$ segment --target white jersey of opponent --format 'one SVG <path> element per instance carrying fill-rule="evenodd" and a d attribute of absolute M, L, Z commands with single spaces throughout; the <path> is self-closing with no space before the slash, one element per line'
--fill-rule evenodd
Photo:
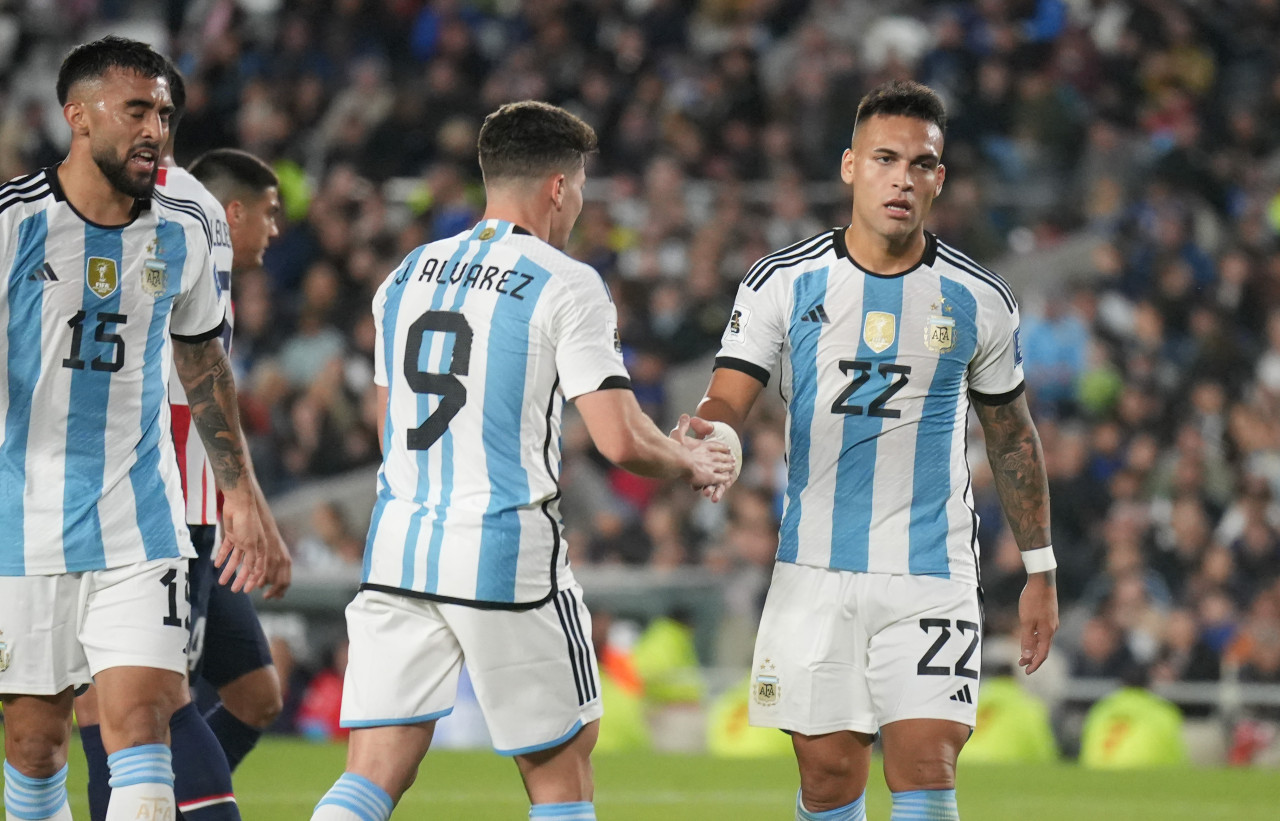
<path fill-rule="evenodd" d="M 177 166 L 159 169 L 153 200 L 167 207 L 187 213 L 196 219 L 202 227 L 212 255 L 226 319 L 222 335 L 224 346 L 230 353 L 233 318 L 230 302 L 230 282 L 233 257 L 228 224 L 223 206 L 194 176 Z M 218 496 L 213 471 L 202 441 L 193 423 L 185 392 L 176 370 L 171 369 L 168 390 L 175 453 L 184 493 L 187 523 L 194 525 L 215 525 L 218 520 Z"/>
<path fill-rule="evenodd" d="M 780 364 L 782 395 L 787 404 L 788 482 L 777 560 L 848 571 L 934 576 L 978 584 L 977 516 L 974 510 L 966 452 L 966 430 L 970 396 L 992 405 L 1013 400 L 1023 389 L 1017 304 L 1006 282 L 927 233 L 923 261 L 905 273 L 885 277 L 862 269 L 849 256 L 841 227 L 761 258 L 743 280 L 715 365 L 743 370 L 767 384 L 772 370 Z"/>
<path fill-rule="evenodd" d="M 155 559 L 192 555 L 169 428 L 166 383 L 172 357 L 170 335 L 193 341 L 211 338 L 222 330 L 222 307 L 204 230 L 195 217 L 152 200 L 139 201 L 136 217 L 125 226 L 105 227 L 86 222 L 65 199 L 53 168 L 0 185 L 0 189 L 0 382 L 0 574 L 18 576 L 99 570 Z"/>
<path fill-rule="evenodd" d="M 603 388 L 630 388 L 617 337 L 616 310 L 598 273 L 510 223 L 488 219 L 469 231 L 415 249 L 377 291 L 373 306 L 377 335 L 375 381 L 389 390 L 378 492 L 365 554 L 364 587 L 409 593 L 439 600 L 519 608 L 545 602 L 557 592 L 568 566 L 558 508 L 561 412 L 565 401 Z"/>

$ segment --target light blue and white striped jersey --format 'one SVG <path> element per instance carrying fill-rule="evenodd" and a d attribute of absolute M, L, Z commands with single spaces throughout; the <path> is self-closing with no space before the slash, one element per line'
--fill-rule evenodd
<path fill-rule="evenodd" d="M 970 397 L 993 405 L 1014 400 L 1023 389 L 1017 304 L 1006 282 L 927 233 L 922 261 L 907 272 L 885 277 L 862 269 L 850 258 L 840 227 L 767 256 L 754 265 L 742 282 L 715 365 L 745 371 L 767 384 L 771 371 L 780 370 L 780 389 L 787 406 L 788 483 L 777 560 L 848 571 L 935 576 L 978 584 L 977 516 L 974 509 L 966 451 L 966 430 Z"/>
<path fill-rule="evenodd" d="M 126 226 L 104 227 L 85 221 L 66 200 L 53 167 L 0 187 L 0 368 L 0 575 L 42 575 L 110 568 L 158 558 L 193 556 L 185 521 L 183 500 L 171 438 L 166 386 L 172 355 L 170 335 L 192 341 L 216 337 L 222 326 L 222 307 L 204 229 L 191 215 L 151 200 L 139 201 L 135 218 Z"/>
<path fill-rule="evenodd" d="M 363 581 L 366 588 L 405 592 L 438 600 L 515 608 L 535 606 L 553 596 L 569 570 L 558 509 L 561 414 L 565 400 L 601 389 L 630 387 L 618 340 L 616 310 L 598 273 L 510 223 L 487 219 L 468 231 L 415 249 L 378 289 L 373 306 L 377 336 L 375 381 L 389 390 L 378 492 L 366 548 Z"/>

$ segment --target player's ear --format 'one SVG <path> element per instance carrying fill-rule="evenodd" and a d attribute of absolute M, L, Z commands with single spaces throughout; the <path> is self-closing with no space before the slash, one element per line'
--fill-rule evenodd
<path fill-rule="evenodd" d="M 225 207 L 228 225 L 228 228 L 238 226 L 243 219 L 245 214 L 245 205 L 239 200 L 231 200 Z"/>
<path fill-rule="evenodd" d="M 845 149 L 842 156 L 840 171 L 841 179 L 848 185 L 852 185 L 853 181 L 853 166 L 855 157 L 853 149 Z"/>
<path fill-rule="evenodd" d="M 558 211 L 563 207 L 563 201 L 568 182 L 566 175 L 562 173 L 557 173 L 549 179 L 551 189 L 550 194 L 553 204 Z"/>
<path fill-rule="evenodd" d="M 936 171 L 936 178 L 935 197 L 941 194 L 946 175 L 946 166 L 939 164 Z"/>
<path fill-rule="evenodd" d="M 64 118 L 67 122 L 74 136 L 88 136 L 89 130 L 87 108 L 83 103 L 77 100 L 69 100 L 63 107 Z"/>

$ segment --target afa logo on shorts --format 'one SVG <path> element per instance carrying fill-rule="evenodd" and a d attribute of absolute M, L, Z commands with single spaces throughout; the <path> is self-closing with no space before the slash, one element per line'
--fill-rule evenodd
<path fill-rule="evenodd" d="M 777 703 L 780 696 L 780 683 L 776 671 L 776 666 L 767 658 L 761 665 L 753 683 L 753 697 L 758 704 L 766 707 L 773 706 Z"/>
<path fill-rule="evenodd" d="M 4 631 L 0 631 L 0 673 L 4 672 L 10 666 L 12 655 L 11 650 L 8 643 L 2 639 Z"/>

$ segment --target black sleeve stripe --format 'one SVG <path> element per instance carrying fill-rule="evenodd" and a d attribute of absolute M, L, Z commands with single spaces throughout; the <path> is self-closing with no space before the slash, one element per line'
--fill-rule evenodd
<path fill-rule="evenodd" d="M 800 241 L 765 256 L 752 265 L 743 281 L 746 285 L 750 286 L 755 275 L 759 273 L 763 267 L 767 266 L 773 262 L 789 258 L 794 253 L 798 253 L 811 244 L 823 237 L 815 236 Z"/>
<path fill-rule="evenodd" d="M 632 383 L 628 377 L 615 375 L 605 378 L 596 390 L 619 389 L 632 390 Z"/>
<path fill-rule="evenodd" d="M 744 373 L 760 381 L 763 386 L 767 386 L 770 378 L 770 372 L 756 364 L 742 359 L 721 356 L 716 358 L 714 362 L 714 369 L 726 368 Z"/>
<path fill-rule="evenodd" d="M 214 246 L 213 233 L 207 216 L 199 204 L 194 201 L 169 197 L 156 190 L 153 195 L 156 201 L 169 208 L 193 217 L 201 224 L 211 251 Z"/>
<path fill-rule="evenodd" d="M 956 256 L 947 246 L 939 244 L 939 257 L 954 267 L 966 272 L 995 289 L 999 293 L 1011 314 L 1017 307 L 1017 303 L 1011 289 L 999 276 L 979 267 L 972 263 L 968 263 Z"/>
<path fill-rule="evenodd" d="M 27 194 L 43 185 L 47 185 L 47 181 L 42 176 L 44 171 L 18 178 L 0 186 L 0 198 L 6 199 L 12 196 Z"/>
<path fill-rule="evenodd" d="M 976 262 L 973 258 L 954 247 L 937 241 L 953 258 L 966 264 L 972 269 L 993 280 L 996 285 L 1004 290 L 1010 298 L 1015 298 L 1012 289 L 1003 278 L 988 268 Z"/>
<path fill-rule="evenodd" d="M 189 344 L 197 344 L 205 342 L 220 336 L 225 328 L 226 322 L 224 317 L 218 326 L 206 332 L 195 335 L 182 335 L 171 332 L 171 337 L 175 340 Z"/>
<path fill-rule="evenodd" d="M 804 261 L 819 258 L 834 247 L 833 233 L 829 232 L 805 242 L 804 247 L 784 256 L 781 252 L 762 259 L 763 267 L 759 262 L 754 276 L 749 273 L 748 279 L 743 282 L 753 290 L 757 292 L 778 269 L 790 265 L 796 265 Z"/>
<path fill-rule="evenodd" d="M 971 390 L 970 395 L 976 401 L 982 404 L 990 406 L 999 406 L 1007 404 L 1022 395 L 1025 390 L 1025 382 L 1018 385 L 1015 389 L 1005 393 L 994 395 L 985 394 Z"/>
<path fill-rule="evenodd" d="M 51 192 L 47 185 L 35 189 L 33 193 L 25 196 L 14 196 L 0 202 L 0 213 L 2 213 L 14 205 L 39 201 L 50 195 Z"/>

